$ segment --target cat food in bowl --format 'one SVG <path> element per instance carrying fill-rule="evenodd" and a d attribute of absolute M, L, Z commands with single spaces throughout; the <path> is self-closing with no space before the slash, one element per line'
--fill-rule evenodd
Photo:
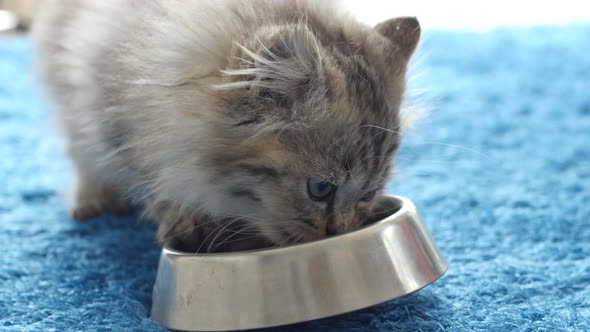
<path fill-rule="evenodd" d="M 197 254 L 180 252 L 170 248 L 164 248 L 161 255 L 158 273 L 153 293 L 152 318 L 166 327 L 177 330 L 192 331 L 219 331 L 249 329 L 284 325 L 327 317 L 375 305 L 413 292 L 435 281 L 446 271 L 447 265 L 422 223 L 412 202 L 405 197 L 380 197 L 379 206 L 371 224 L 355 231 L 312 242 L 271 249 L 215 254 Z"/>

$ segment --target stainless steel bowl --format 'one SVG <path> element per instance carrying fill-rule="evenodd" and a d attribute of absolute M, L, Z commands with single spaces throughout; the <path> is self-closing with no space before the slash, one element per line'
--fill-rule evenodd
<path fill-rule="evenodd" d="M 220 331 L 277 326 L 327 317 L 375 305 L 413 292 L 435 281 L 446 271 L 447 265 L 421 222 L 415 207 L 410 200 L 397 196 L 381 198 L 375 222 L 361 229 L 345 234 L 307 243 L 273 249 L 215 254 L 195 254 L 179 252 L 169 248 L 163 249 L 153 295 L 152 318 L 164 326 L 175 330 L 198 331 Z"/>

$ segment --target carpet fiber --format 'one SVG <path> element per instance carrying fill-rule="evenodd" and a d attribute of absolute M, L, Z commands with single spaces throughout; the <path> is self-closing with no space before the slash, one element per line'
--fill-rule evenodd
<path fill-rule="evenodd" d="M 590 56 L 590 25 L 547 28 L 497 30 L 489 33 L 427 32 L 416 68 L 420 75 L 411 86 L 428 90 L 418 101 L 434 105 L 434 112 L 414 131 L 406 133 L 399 159 L 398 176 L 389 186 L 391 192 L 406 195 L 415 201 L 431 233 L 449 262 L 449 271 L 441 280 L 409 296 L 351 314 L 282 328 L 292 331 L 590 331 Z M 154 239 L 154 226 L 139 224 L 134 218 L 120 219 L 108 216 L 81 225 L 69 220 L 64 195 L 72 168 L 60 150 L 60 139 L 52 132 L 46 107 L 36 94 L 29 64 L 32 46 L 27 38 L 0 39 L 0 331 L 163 331 L 149 319 L 151 289 L 155 276 L 159 251 Z"/>

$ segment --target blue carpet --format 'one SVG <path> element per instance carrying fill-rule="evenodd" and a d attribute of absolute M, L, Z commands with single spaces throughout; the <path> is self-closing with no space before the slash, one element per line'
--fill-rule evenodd
<path fill-rule="evenodd" d="M 435 111 L 416 131 L 406 133 L 397 177 L 389 190 L 412 198 L 420 209 L 426 223 L 451 266 L 445 278 L 416 293 L 382 305 L 338 317 L 290 326 L 287 331 L 590 331 L 590 55 L 590 25 L 549 28 L 509 29 L 487 33 L 427 32 L 417 67 L 422 75 L 418 85 L 430 89 L 423 100 L 434 103 Z M 69 221 L 62 193 L 70 177 L 71 167 L 61 153 L 59 139 L 51 133 L 46 108 L 36 95 L 29 65 L 31 46 L 28 39 L 0 40 L 0 259 L 0 331 L 163 331 L 148 318 L 159 250 L 154 240 L 154 226 L 138 225 L 134 218 L 118 219 L 108 216 L 84 225 Z"/>

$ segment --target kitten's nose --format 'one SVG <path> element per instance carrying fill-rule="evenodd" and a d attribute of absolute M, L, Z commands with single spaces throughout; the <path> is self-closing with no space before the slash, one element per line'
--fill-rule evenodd
<path fill-rule="evenodd" d="M 335 214 L 333 220 L 326 225 L 326 235 L 328 236 L 340 234 L 348 232 L 358 227 L 358 219 L 354 211 L 349 213 L 339 213 Z"/>

